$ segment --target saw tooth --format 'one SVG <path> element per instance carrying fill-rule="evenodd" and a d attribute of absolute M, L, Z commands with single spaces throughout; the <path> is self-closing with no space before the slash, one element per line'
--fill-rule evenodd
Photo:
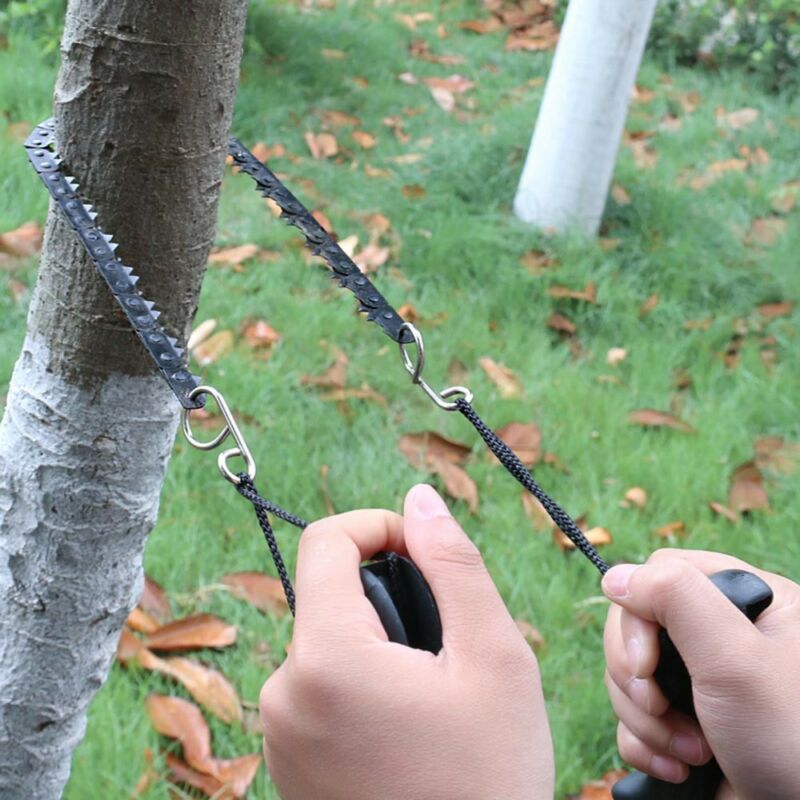
<path fill-rule="evenodd" d="M 132 285 L 135 285 L 139 280 L 139 276 L 131 274 L 129 277 L 130 277 L 130 281 Z"/>
<path fill-rule="evenodd" d="M 75 192 L 79 188 L 79 184 L 74 178 L 70 177 L 65 177 L 65 181 L 72 191 Z"/>
<path fill-rule="evenodd" d="M 118 249 L 119 245 L 118 243 L 114 242 L 109 242 L 109 249 L 113 252 L 114 252 Z"/>
<path fill-rule="evenodd" d="M 111 244 L 113 240 L 113 235 L 110 234 L 102 233 L 102 238 L 109 244 Z"/>
<path fill-rule="evenodd" d="M 185 353 L 184 349 L 180 348 L 175 348 L 175 352 L 178 356 L 182 358 L 183 357 Z"/>
<path fill-rule="evenodd" d="M 133 268 L 128 266 L 123 266 L 122 268 L 127 274 L 129 276 L 133 277 Z M 138 280 L 138 277 L 135 279 Z"/>
<path fill-rule="evenodd" d="M 177 338 L 167 336 L 167 339 L 172 346 L 176 347 L 178 341 Z"/>
<path fill-rule="evenodd" d="M 155 305 L 154 301 L 147 300 L 143 298 L 143 301 L 146 307 L 151 311 L 154 309 Z"/>
<path fill-rule="evenodd" d="M 161 312 L 157 310 L 153 309 L 151 309 L 151 311 L 153 319 L 157 319 L 161 316 Z"/>

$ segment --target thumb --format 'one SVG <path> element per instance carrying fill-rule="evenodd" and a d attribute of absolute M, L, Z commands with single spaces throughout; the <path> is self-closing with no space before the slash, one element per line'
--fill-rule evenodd
<path fill-rule="evenodd" d="M 404 537 L 408 553 L 428 582 L 437 603 L 442 623 L 444 649 L 470 649 L 476 653 L 481 652 L 493 640 L 512 631 L 519 638 L 519 633 L 488 572 L 479 551 L 450 513 L 444 501 L 430 485 L 421 484 L 412 488 L 406 496 L 404 510 Z"/>
<path fill-rule="evenodd" d="M 761 635 L 742 612 L 713 584 L 706 574 L 682 558 L 660 558 L 641 566 L 623 565 L 612 568 L 603 578 L 602 587 L 605 594 L 613 601 L 638 617 L 656 622 L 664 627 L 684 660 L 694 681 L 713 677 L 718 683 L 726 673 L 733 677 L 747 673 L 742 660 L 755 656 L 757 641 Z"/>

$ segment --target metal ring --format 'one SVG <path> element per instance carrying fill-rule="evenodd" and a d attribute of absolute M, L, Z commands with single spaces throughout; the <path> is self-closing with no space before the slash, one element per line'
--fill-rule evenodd
<path fill-rule="evenodd" d="M 182 413 L 182 429 L 187 439 L 192 446 L 198 449 L 208 451 L 216 448 L 230 435 L 234 440 L 236 447 L 223 451 L 218 458 L 218 466 L 223 476 L 234 485 L 239 485 L 241 481 L 235 473 L 229 468 L 227 463 L 230 458 L 240 457 L 244 460 L 247 474 L 253 479 L 256 474 L 256 464 L 232 413 L 222 394 L 212 386 L 201 385 L 195 388 L 188 394 L 189 399 L 193 400 L 201 394 L 206 394 L 212 397 L 216 403 L 223 417 L 225 424 L 221 431 L 211 440 L 206 442 L 199 440 L 194 436 L 190 422 L 191 409 L 183 408 Z"/>
<path fill-rule="evenodd" d="M 473 394 L 468 388 L 460 385 L 448 387 L 437 393 L 422 377 L 422 373 L 425 363 L 425 354 L 424 343 L 421 333 L 413 324 L 406 322 L 400 327 L 400 332 L 406 331 L 410 333 L 413 339 L 416 350 L 416 360 L 412 360 L 407 350 L 408 344 L 402 342 L 398 342 L 404 366 L 406 370 L 411 376 L 413 383 L 420 386 L 432 401 L 440 408 L 446 411 L 454 411 L 459 409 L 456 402 L 446 402 L 447 398 L 461 394 L 468 403 L 472 402 Z"/>

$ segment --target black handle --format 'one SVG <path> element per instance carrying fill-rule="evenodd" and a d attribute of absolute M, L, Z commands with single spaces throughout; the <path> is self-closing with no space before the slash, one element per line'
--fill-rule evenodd
<path fill-rule="evenodd" d="M 360 570 L 362 583 L 367 597 L 375 608 L 390 641 L 429 651 L 435 654 L 442 649 L 442 628 L 437 606 L 430 588 L 416 565 L 408 559 L 393 553 L 383 553 Z"/>
<path fill-rule="evenodd" d="M 708 764 L 690 770 L 689 778 L 683 784 L 673 784 L 636 772 L 619 781 L 612 790 L 613 800 L 713 800 L 724 775 L 714 759 Z M 689 673 L 679 653 L 664 629 L 659 634 L 661 652 L 659 661 L 654 677 L 672 706 L 696 718 Z M 711 580 L 735 606 L 753 622 L 773 601 L 773 593 L 769 586 L 754 574 L 740 570 L 725 570 L 710 576 Z"/>

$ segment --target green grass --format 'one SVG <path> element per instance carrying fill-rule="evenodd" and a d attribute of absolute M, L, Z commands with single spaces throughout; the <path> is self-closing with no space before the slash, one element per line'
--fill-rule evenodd
<path fill-rule="evenodd" d="M 512 218 L 510 205 L 542 91 L 528 81 L 547 75 L 547 55 L 504 52 L 502 35 L 478 37 L 459 30 L 456 22 L 481 15 L 478 3 L 452 2 L 436 13 L 450 35 L 441 41 L 430 23 L 411 34 L 393 15 L 421 10 L 409 1 L 379 9 L 363 4 L 310 13 L 272 2 L 253 4 L 234 131 L 246 142 L 283 143 L 299 160 L 278 159 L 273 165 L 302 199 L 328 214 L 340 236 L 365 233 L 360 218 L 378 210 L 390 219 L 399 251 L 375 279 L 392 303 L 413 302 L 424 319 L 429 381 L 440 387 L 454 358 L 465 364 L 478 411 L 496 428 L 510 421 L 537 421 L 547 450 L 556 453 L 569 471 L 539 466 L 537 477 L 567 508 L 614 533 L 604 555 L 613 560 L 640 560 L 661 544 L 652 529 L 678 518 L 686 523 L 685 547 L 721 549 L 777 571 L 800 575 L 798 477 L 777 478 L 769 486 L 772 509 L 733 526 L 710 513 L 708 501 L 725 499 L 732 468 L 752 456 L 752 442 L 763 434 L 800 440 L 798 310 L 748 336 L 738 368 L 730 371 L 719 358 L 739 317 L 758 324 L 757 304 L 798 297 L 799 211 L 789 213 L 787 232 L 772 247 L 750 248 L 740 238 L 753 219 L 770 215 L 769 195 L 797 173 L 798 117 L 789 99 L 754 94 L 746 74 L 678 70 L 665 79 L 651 62 L 644 63 L 639 82 L 657 93 L 653 102 L 633 106 L 628 128 L 653 130 L 665 113 L 680 113 L 681 130 L 655 134 L 656 169 L 640 170 L 623 147 L 614 179 L 631 194 L 631 205 L 609 201 L 603 235 L 621 240 L 611 252 L 573 236 L 543 237 Z M 259 485 L 270 498 L 311 519 L 326 513 L 318 475 L 329 464 L 331 500 L 338 511 L 371 505 L 397 509 L 412 483 L 433 478 L 410 467 L 395 447 L 402 433 L 434 429 L 476 446 L 467 470 L 480 487 L 481 510 L 473 518 L 459 502 L 453 509 L 479 546 L 512 612 L 539 627 L 548 643 L 540 658 L 557 752 L 560 796 L 617 764 L 613 720 L 602 685 L 601 633 L 606 606 L 589 602 L 599 594 L 597 576 L 579 556 L 563 554 L 525 519 L 516 483 L 483 456 L 476 436 L 460 416 L 440 413 L 408 380 L 392 343 L 353 314 L 354 301 L 301 258 L 297 235 L 272 219 L 245 177 L 229 175 L 225 182 L 218 237 L 220 244 L 256 243 L 282 253 L 279 261 L 247 264 L 243 274 L 213 267 L 206 278 L 198 320 L 210 318 L 237 332 L 245 317 L 265 318 L 284 335 L 268 363 L 256 359 L 243 342 L 206 372 L 242 419 L 259 466 Z M 227 652 L 201 656 L 224 670 L 247 701 L 254 701 L 271 668 L 255 652 L 265 641 L 277 664 L 290 633 L 289 622 L 265 617 L 220 592 L 200 599 L 193 593 L 228 571 L 266 568 L 267 556 L 251 511 L 220 478 L 211 455 L 191 452 L 179 438 L 145 559 L 147 572 L 167 588 L 179 613 L 201 610 L 217 613 L 240 626 L 239 644 Z M 147 720 L 142 703 L 149 691 L 182 691 L 150 674 L 116 667 L 90 709 L 87 737 L 76 754 L 67 799 L 126 798 L 144 768 L 143 749 L 165 747 Z M 46 117 L 55 69 L 25 40 L 14 38 L 0 55 L 0 102 L 9 123 Z M 17 142 L 0 121 L 0 231 L 46 215 L 46 199 Z M 350 386 L 367 383 L 389 400 L 388 408 L 354 400 L 342 411 L 299 383 L 302 373 L 318 373 L 332 361 L 321 340 L 340 346 L 350 358 Z M 373 151 L 360 151 L 344 128 L 335 132 L 359 165 L 310 159 L 302 134 L 322 129 L 319 114 L 324 109 L 355 113 L 379 142 Z M 0 269 L 0 399 L 23 338 L 26 296 L 16 303 L 4 288 L 11 278 L 32 286 L 35 264 L 26 262 L 12 272 Z M 477 82 L 464 116 L 442 113 L 423 85 L 409 86 L 396 79 L 405 70 L 422 76 L 460 73 Z M 643 407 L 670 409 L 675 370 L 688 369 L 694 384 L 678 401 L 697 435 L 630 426 L 626 412 Z M 726 175 L 701 193 L 679 184 L 680 175 L 734 155 L 743 144 L 768 150 L 769 164 Z M 503 400 L 477 364 L 485 354 L 512 368 L 526 386 L 523 397 Z M 211 720 L 216 754 L 230 756 L 258 749 L 258 738 Z M 585 354 L 577 358 L 544 322 L 554 309 L 572 317 Z M 407 46 L 415 36 L 428 40 L 432 51 L 461 54 L 466 63 L 449 68 L 411 58 Z M 724 135 L 715 118 L 716 107 L 757 107 L 758 122 Z M 597 306 L 552 300 L 546 290 L 555 283 L 581 289 L 590 279 L 599 285 Z M 538 277 L 519 266 L 520 254 L 541 247 L 560 262 Z M 758 357 L 759 334 L 777 338 L 778 363 L 770 372 Z M 643 486 L 651 499 L 643 512 L 619 507 L 625 489 Z M 400 144 L 381 120 L 402 115 L 411 142 Z M 699 91 L 702 103 L 692 115 L 681 112 L 676 95 Z M 277 531 L 292 564 L 296 531 L 280 524 Z M 629 358 L 615 370 L 605 363 L 612 346 L 627 347 Z M 251 796 L 276 797 L 262 769 Z M 655 311 L 640 319 L 637 309 L 652 292 L 661 296 Z M 401 191 L 409 183 L 425 187 L 425 197 L 408 201 Z M 392 171 L 387 179 L 366 177 L 364 163 Z M 419 163 L 400 165 L 389 160 L 404 153 L 422 153 Z M 685 330 L 687 319 L 714 319 L 706 330 Z M 168 798 L 163 782 L 147 793 L 148 800 Z M 346 60 L 327 60 L 324 48 L 347 51 Z"/>

